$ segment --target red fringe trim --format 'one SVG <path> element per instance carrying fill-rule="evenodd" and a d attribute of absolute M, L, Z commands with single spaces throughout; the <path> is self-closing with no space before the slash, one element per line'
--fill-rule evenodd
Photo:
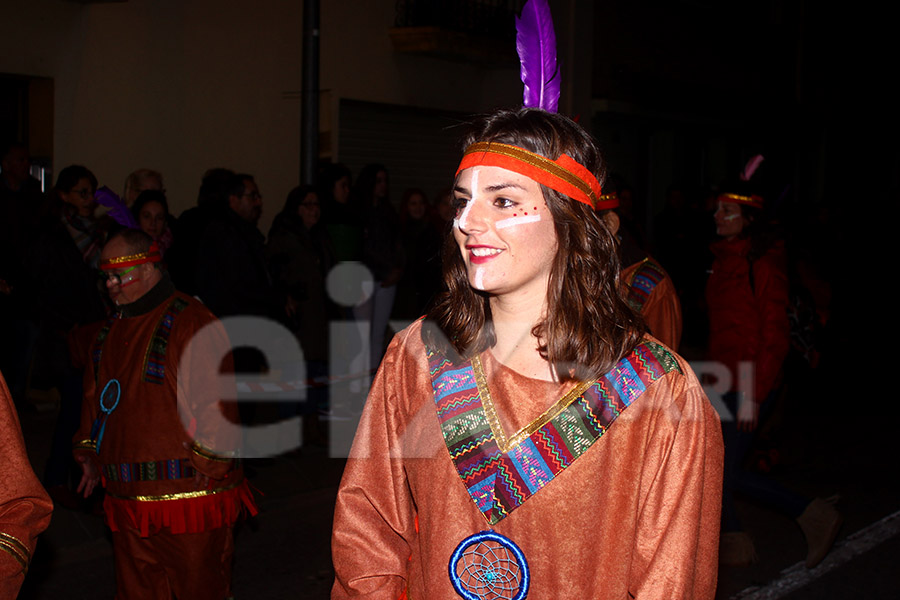
<path fill-rule="evenodd" d="M 115 532 L 126 528 L 139 531 L 141 537 L 147 537 L 164 528 L 174 534 L 203 532 L 226 526 L 232 526 L 244 512 L 252 516 L 259 512 L 246 480 L 245 480 L 232 489 L 201 497 L 169 500 L 147 501 L 115 498 L 107 494 L 104 501 L 104 509 L 108 526 Z"/>

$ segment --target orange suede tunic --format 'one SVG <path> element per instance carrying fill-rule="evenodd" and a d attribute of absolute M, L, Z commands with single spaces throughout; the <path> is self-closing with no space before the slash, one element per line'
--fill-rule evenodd
<path fill-rule="evenodd" d="M 233 524 L 244 507 L 255 513 L 255 507 L 241 469 L 232 458 L 241 438 L 235 404 L 219 402 L 229 395 L 219 368 L 230 346 L 223 328 L 205 305 L 177 291 L 145 314 L 114 319 L 101 345 L 95 339 L 85 371 L 81 427 L 74 437 L 75 453 L 90 457 L 102 470 L 102 482 L 107 491 L 104 507 L 107 523 L 113 530 L 132 529 L 147 537 L 162 528 L 174 533 L 195 533 Z M 208 489 L 195 490 L 193 477 L 143 479 L 109 474 L 120 466 L 179 459 L 211 479 Z M 148 382 L 145 376 L 150 344 L 173 300 L 183 302 L 183 307 L 173 318 L 162 362 L 165 368 L 160 383 Z M 92 426 L 101 413 L 100 396 L 108 382 L 118 380 L 121 387 L 118 404 L 107 419 L 98 453 L 90 442 Z M 114 404 L 112 397 L 104 402 L 108 408 Z"/>
<path fill-rule="evenodd" d="M 620 275 L 622 295 L 628 298 L 630 289 L 635 282 L 635 277 L 639 270 L 648 261 L 652 262 L 653 268 L 664 274 L 663 279 L 656 284 L 640 308 L 640 312 L 651 334 L 670 348 L 677 351 L 682 333 L 682 317 L 680 301 L 671 279 L 662 267 L 652 259 L 648 258 L 643 261 L 635 263 L 623 269 Z"/>
<path fill-rule="evenodd" d="M 406 591 L 410 599 L 458 599 L 447 573 L 451 555 L 462 539 L 489 528 L 515 542 L 523 552 L 531 570 L 530 600 L 567 598 L 614 599 L 712 599 L 715 592 L 721 487 L 722 444 L 719 420 L 686 362 L 677 359 L 682 373 L 672 371 L 658 379 L 615 421 L 607 432 L 562 472 L 491 528 L 470 496 L 450 456 L 437 418 L 420 322 L 394 337 L 374 382 L 341 483 L 336 504 L 332 548 L 336 577 L 331 597 L 395 600 Z M 529 379 L 505 367 L 485 351 L 482 356 L 488 383 L 503 428 L 509 434 L 533 421 L 573 386 Z"/>
<path fill-rule="evenodd" d="M 2 375 L 0 375 L 0 599 L 15 598 L 24 580 L 38 536 L 49 525 L 53 503 L 36 477 L 27 456 L 16 410 Z"/>

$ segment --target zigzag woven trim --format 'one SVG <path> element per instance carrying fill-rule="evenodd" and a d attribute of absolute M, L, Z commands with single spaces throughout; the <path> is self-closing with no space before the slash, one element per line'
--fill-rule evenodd
<path fill-rule="evenodd" d="M 175 318 L 189 303 L 181 298 L 174 298 L 169 304 L 157 325 L 145 352 L 143 368 L 143 381 L 156 384 L 163 384 L 165 375 L 165 360 L 169 336 Z M 103 347 L 117 315 L 113 315 L 107 320 L 99 331 L 92 346 L 91 353 L 94 369 L 95 381 L 98 381 L 99 367 L 102 357 Z"/>
<path fill-rule="evenodd" d="M 92 346 L 91 355 L 93 363 L 95 383 L 99 382 L 99 366 L 102 356 L 103 346 L 109 333 L 113 323 L 116 319 L 118 313 L 115 313 L 110 316 L 99 331 Z"/>
<path fill-rule="evenodd" d="M 642 261 L 642 265 L 635 270 L 629 283 L 627 300 L 632 309 L 638 312 L 642 311 L 644 305 L 647 301 L 655 288 L 666 276 L 660 265 L 648 257 Z"/>
<path fill-rule="evenodd" d="M 180 298 L 176 298 L 171 301 L 156 327 L 145 354 L 143 372 L 143 381 L 155 384 L 163 384 L 165 376 L 165 366 L 168 341 L 174 321 L 178 314 L 188 306 L 188 302 Z"/>
<path fill-rule="evenodd" d="M 166 460 L 131 463 L 112 464 L 102 465 L 103 472 L 107 479 L 114 482 L 154 481 L 179 479 L 193 477 L 195 473 L 189 459 L 172 459 Z"/>
<path fill-rule="evenodd" d="M 23 573 L 27 573 L 28 568 L 31 558 L 29 549 L 25 544 L 15 537 L 4 532 L 0 532 L 0 550 L 4 550 L 9 554 L 20 564 Z"/>
<path fill-rule="evenodd" d="M 492 426 L 493 403 L 477 358 L 457 366 L 433 350 L 427 350 L 438 418 L 449 453 L 470 496 L 489 524 L 494 525 L 549 483 L 583 454 L 610 428 L 618 416 L 644 393 L 651 384 L 670 371 L 681 371 L 674 356 L 659 344 L 644 341 L 614 366 L 612 370 L 599 380 L 579 385 L 531 425 L 506 440 L 498 421 Z"/>

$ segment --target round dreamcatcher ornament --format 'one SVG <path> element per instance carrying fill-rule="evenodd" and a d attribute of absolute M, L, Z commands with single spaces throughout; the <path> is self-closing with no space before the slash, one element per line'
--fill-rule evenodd
<path fill-rule="evenodd" d="M 99 453 L 107 421 L 109 417 L 118 406 L 121 394 L 121 385 L 118 379 L 112 378 L 106 383 L 100 395 L 99 404 L 101 413 L 95 420 L 92 426 L 91 439 L 95 441 L 95 451 Z"/>
<path fill-rule="evenodd" d="M 449 573 L 452 585 L 459 595 L 467 600 L 524 600 L 527 596 L 530 580 L 530 573 L 523 552 L 512 540 L 492 531 L 483 531 L 465 539 L 459 544 L 451 557 L 449 565 Z"/>

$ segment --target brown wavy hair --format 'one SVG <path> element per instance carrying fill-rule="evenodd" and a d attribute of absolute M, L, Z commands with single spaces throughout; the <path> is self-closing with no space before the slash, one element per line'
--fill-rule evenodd
<path fill-rule="evenodd" d="M 623 300 L 618 292 L 619 266 L 616 240 L 599 214 L 586 205 L 541 184 L 544 199 L 554 219 L 558 247 L 549 279 L 546 316 L 531 332 L 538 338 L 540 354 L 552 364 L 560 379 L 584 381 L 596 379 L 607 373 L 618 360 L 632 350 L 644 334 L 642 321 Z M 447 288 L 429 312 L 423 331 L 423 339 L 427 345 L 443 352 L 453 361 L 471 357 L 494 345 L 496 340 L 491 321 L 489 295 L 474 290 L 469 284 L 464 261 L 451 232 L 445 239 L 443 251 L 443 273 Z M 512 144 L 554 160 L 566 154 L 593 172 L 602 185 L 606 172 L 600 152 L 590 135 L 568 118 L 538 109 L 522 109 L 495 112 L 474 122 L 463 141 L 463 148 L 480 141 Z"/>

